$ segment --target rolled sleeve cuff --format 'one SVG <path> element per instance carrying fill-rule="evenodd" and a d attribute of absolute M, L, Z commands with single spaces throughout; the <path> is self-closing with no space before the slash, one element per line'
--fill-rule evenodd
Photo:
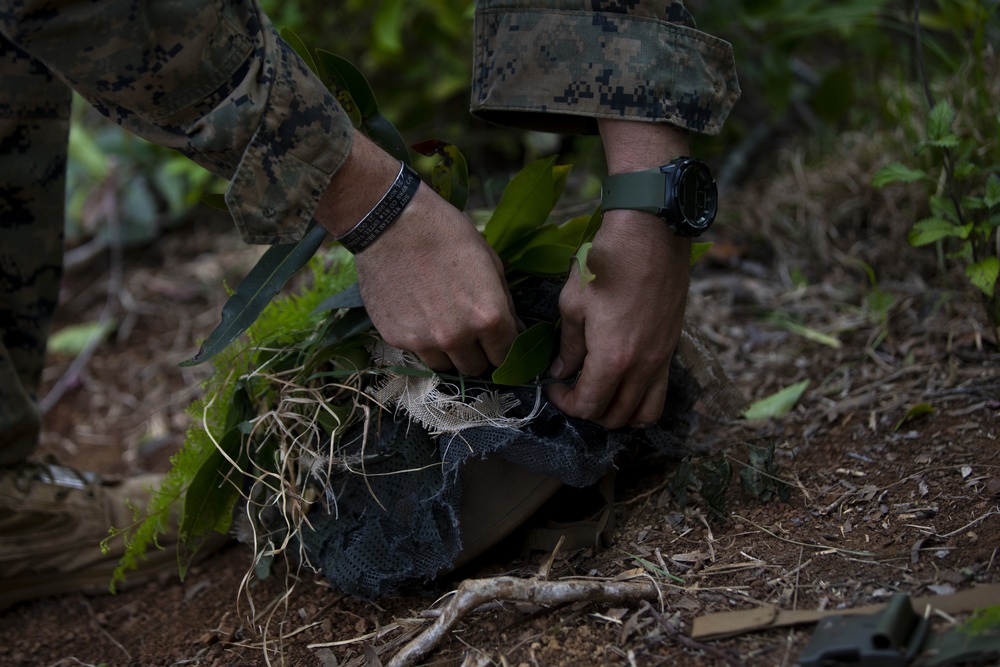
<path fill-rule="evenodd" d="M 347 158 L 352 146 L 353 132 L 350 120 L 328 90 L 286 43 L 271 30 L 266 30 L 264 35 L 266 57 L 262 61 L 260 76 L 273 79 L 265 111 L 259 125 L 243 155 L 224 198 L 242 237 L 247 243 L 268 244 L 296 242 L 301 239 L 313 218 L 313 214 L 333 175 Z"/>
<path fill-rule="evenodd" d="M 695 132 L 717 135 L 740 94 L 731 44 L 687 26 L 646 16 L 569 10 L 488 8 L 477 11 L 475 25 L 474 75 L 471 110 L 474 115 L 491 122 L 523 128 L 564 133 L 596 133 L 596 118 L 613 118 L 668 123 Z"/>

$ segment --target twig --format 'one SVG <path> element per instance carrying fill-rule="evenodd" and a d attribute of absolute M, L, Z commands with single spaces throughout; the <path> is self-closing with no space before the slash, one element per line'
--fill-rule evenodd
<path fill-rule="evenodd" d="M 732 667 L 746 667 L 746 664 L 723 651 L 695 640 L 681 633 L 669 624 L 649 603 L 644 601 L 642 611 L 648 611 L 662 627 L 670 638 L 688 648 L 694 650 L 702 651 L 715 658 L 723 661 Z"/>
<path fill-rule="evenodd" d="M 543 605 L 559 605 L 582 601 L 619 603 L 659 597 L 659 591 L 653 580 L 614 581 L 575 579 L 552 581 L 540 581 L 536 579 L 520 579 L 512 577 L 496 577 L 494 578 L 463 581 L 434 624 L 403 647 L 388 663 L 388 667 L 407 667 L 414 664 L 435 649 L 452 629 L 469 613 L 484 603 L 499 599 Z"/>
<path fill-rule="evenodd" d="M 769 535 L 775 538 L 788 543 L 811 548 L 826 550 L 866 557 L 876 557 L 876 554 L 872 552 L 843 549 L 826 545 L 801 542 L 780 536 L 747 518 L 733 513 L 733 517 L 747 522 Z"/>
<path fill-rule="evenodd" d="M 988 512 L 962 527 L 946 534 L 935 534 L 934 536 L 939 539 L 947 539 L 964 531 L 983 521 L 990 516 L 996 514 L 1000 514 L 1000 507 L 995 507 Z"/>

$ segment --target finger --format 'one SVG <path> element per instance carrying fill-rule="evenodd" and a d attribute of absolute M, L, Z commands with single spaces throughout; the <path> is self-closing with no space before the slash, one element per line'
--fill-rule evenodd
<path fill-rule="evenodd" d="M 478 345 L 488 363 L 498 367 L 504 362 L 518 333 L 518 322 L 511 309 L 500 324 L 486 329 L 481 333 Z"/>
<path fill-rule="evenodd" d="M 603 425 L 600 421 L 605 414 L 619 387 L 619 378 L 603 370 L 595 359 L 595 355 L 588 355 L 579 378 L 574 386 L 566 392 L 553 391 L 556 399 L 552 399 L 558 408 L 568 415 L 588 420 Z"/>
<path fill-rule="evenodd" d="M 489 368 L 490 362 L 484 350 L 477 342 L 460 349 L 448 351 L 448 355 L 455 368 L 461 373 L 468 376 L 478 376 L 484 372 Z"/>
<path fill-rule="evenodd" d="M 668 382 L 667 377 L 655 381 L 648 386 L 636 406 L 634 406 L 632 412 L 624 417 L 624 423 L 633 427 L 645 427 L 657 422 L 663 414 Z M 622 412 L 607 416 L 618 423 L 620 416 L 628 413 L 628 408 L 623 406 Z"/>
<path fill-rule="evenodd" d="M 437 372 L 449 372 L 455 370 L 455 365 L 449 356 L 443 352 L 438 350 L 425 350 L 416 352 L 424 364 L 431 369 Z"/>
<path fill-rule="evenodd" d="M 583 323 L 568 318 L 563 320 L 561 328 L 560 347 L 559 353 L 550 368 L 549 373 L 552 377 L 561 379 L 572 376 L 583 369 L 587 355 L 587 351 Z"/>

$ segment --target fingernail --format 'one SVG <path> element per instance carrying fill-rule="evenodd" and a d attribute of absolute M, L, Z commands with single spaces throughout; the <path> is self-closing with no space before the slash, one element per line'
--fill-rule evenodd
<path fill-rule="evenodd" d="M 557 358 L 550 368 L 549 373 L 552 377 L 561 378 L 564 370 L 564 364 L 561 358 Z"/>

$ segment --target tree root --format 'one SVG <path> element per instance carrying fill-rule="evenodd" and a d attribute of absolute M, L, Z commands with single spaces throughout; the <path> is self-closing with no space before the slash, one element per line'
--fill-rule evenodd
<path fill-rule="evenodd" d="M 389 662 L 389 667 L 409 667 L 438 647 L 445 637 L 465 616 L 485 603 L 502 600 L 553 606 L 581 601 L 619 603 L 660 598 L 660 590 L 652 579 L 612 580 L 568 579 L 556 581 L 544 581 L 536 578 L 522 579 L 510 577 L 494 578 L 463 581 L 431 627 L 427 628 L 400 650 Z"/>

